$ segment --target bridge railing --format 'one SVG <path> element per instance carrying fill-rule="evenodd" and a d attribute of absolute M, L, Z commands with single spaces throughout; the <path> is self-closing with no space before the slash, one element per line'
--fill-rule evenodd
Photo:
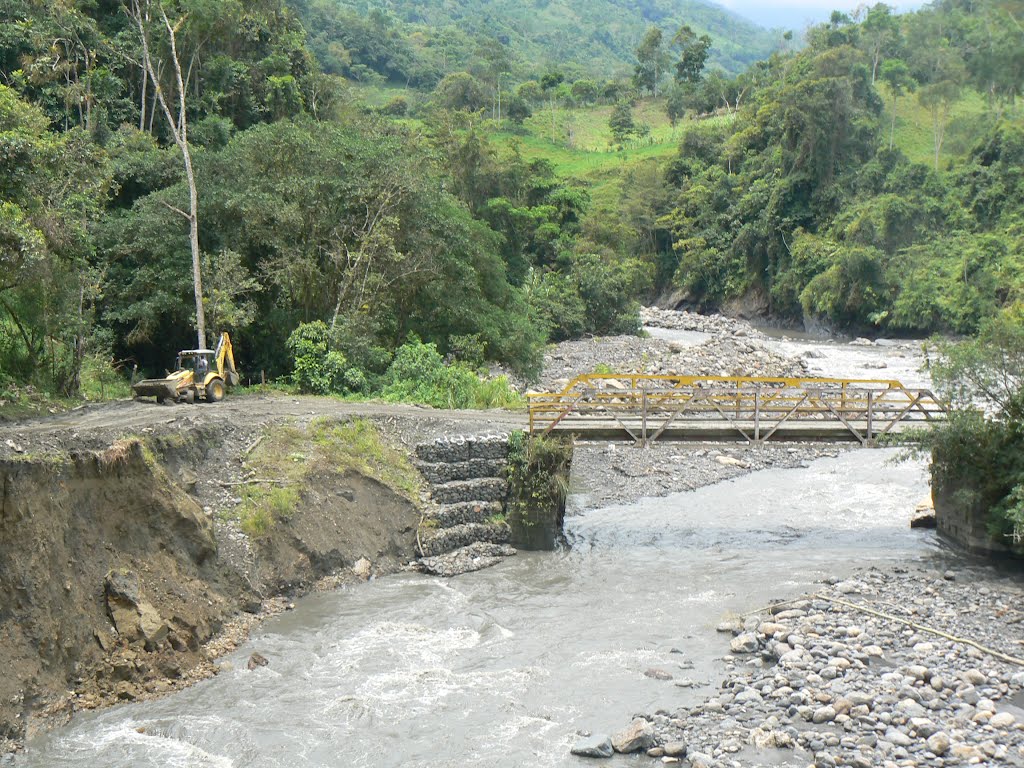
<path fill-rule="evenodd" d="M 592 432 L 619 428 L 640 444 L 652 443 L 668 431 L 697 434 L 723 429 L 752 442 L 763 442 L 775 437 L 787 436 L 808 439 L 855 439 L 866 445 L 915 423 L 922 424 L 946 418 L 946 406 L 928 389 L 910 389 L 897 380 L 880 379 L 799 378 L 586 374 L 574 378 L 561 392 L 528 394 L 530 433 L 545 434 L 554 431 Z"/>

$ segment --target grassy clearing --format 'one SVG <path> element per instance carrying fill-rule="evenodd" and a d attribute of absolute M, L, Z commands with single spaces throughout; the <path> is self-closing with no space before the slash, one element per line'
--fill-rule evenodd
<path fill-rule="evenodd" d="M 621 146 L 613 144 L 608 122 L 612 106 L 583 107 L 574 109 L 555 108 L 556 132 L 552 135 L 550 110 L 541 108 L 525 122 L 522 131 L 498 130 L 490 135 L 499 145 L 516 146 L 521 155 L 528 159 L 547 159 L 560 177 L 577 179 L 587 184 L 595 204 L 617 198 L 623 176 L 634 166 L 651 160 L 664 161 L 676 155 L 679 138 L 687 121 L 672 127 L 665 112 L 664 100 L 640 101 L 633 110 L 636 124 L 646 123 L 652 132 L 645 139 L 629 142 Z M 734 116 L 717 116 L 700 121 L 730 122 Z"/>
<path fill-rule="evenodd" d="M 385 444 L 374 424 L 364 418 L 342 421 L 319 417 L 305 427 L 290 425 L 272 427 L 265 432 L 262 440 L 246 460 L 245 469 L 255 482 L 242 486 L 242 502 L 231 515 L 245 533 L 254 538 L 265 537 L 276 523 L 288 519 L 293 513 L 299 501 L 303 484 L 315 474 L 353 471 L 375 479 L 411 500 L 418 498 L 420 478 L 406 454 Z"/>
<path fill-rule="evenodd" d="M 991 124 L 993 116 L 983 95 L 971 89 L 965 89 L 957 102 L 952 105 L 940 157 L 940 167 L 963 157 Z M 911 161 L 931 166 L 934 162 L 934 135 L 931 111 L 920 104 L 916 94 L 906 94 L 899 99 L 896 106 L 895 144 Z M 888 144 L 892 112 L 891 93 L 885 84 L 879 83 L 878 89 L 886 107 L 881 122 L 884 146 Z"/>

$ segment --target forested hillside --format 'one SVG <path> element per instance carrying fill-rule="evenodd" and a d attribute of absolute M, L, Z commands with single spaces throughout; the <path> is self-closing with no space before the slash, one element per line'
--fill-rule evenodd
<path fill-rule="evenodd" d="M 1024 63 L 1024 34 L 1014 2 L 945 0 L 917 13 L 897 16 L 880 4 L 855 19 L 837 13 L 797 51 L 786 46 L 734 76 L 716 68 L 711 17 L 660 15 L 657 4 L 634 9 L 656 23 L 612 37 L 628 71 L 597 78 L 586 24 L 551 46 L 565 56 L 560 64 L 542 58 L 539 32 L 526 34 L 509 5 L 480 14 L 480 31 L 461 24 L 451 5 L 360 7 L 307 0 L 209 3 L 204 0 L 1 0 L 0 13 L 0 385 L 74 395 L 123 382 L 133 366 L 160 373 L 177 349 L 196 344 L 198 287 L 207 333 L 233 331 L 244 368 L 310 391 L 435 400 L 405 385 L 413 372 L 429 370 L 447 395 L 436 402 L 476 402 L 475 370 L 497 360 L 528 377 L 537 370 L 545 342 L 584 335 L 638 332 L 638 302 L 658 297 L 706 309 L 735 306 L 771 319 L 862 332 L 973 332 L 984 319 L 1020 299 L 1024 277 L 1024 146 L 1019 91 Z M 575 29 L 541 21 L 570 7 L 551 2 L 529 15 L 546 32 Z"/>
<path fill-rule="evenodd" d="M 810 33 L 808 48 L 795 56 L 776 56 L 758 70 L 743 107 L 728 127 L 693 125 L 686 127 L 678 155 L 666 171 L 672 191 L 660 222 L 672 233 L 673 285 L 702 307 L 745 296 L 776 317 L 805 319 L 839 329 L 879 329 L 923 333 L 938 330 L 969 333 L 1000 307 L 1020 300 L 1024 284 L 1024 189 L 1020 170 L 1024 141 L 1018 97 L 1024 65 L 1024 34 L 1011 3 L 942 1 L 920 12 L 897 17 L 877 5 L 859 24 L 840 14 Z M 914 110 L 927 117 L 928 162 L 911 161 L 896 140 L 902 116 Z M 964 99 L 978 102 L 978 111 L 953 119 Z M 944 153 L 955 136 L 958 153 Z"/>
<path fill-rule="evenodd" d="M 448 73 L 481 65 L 494 69 L 512 83 L 537 76 L 547 69 L 562 68 L 575 77 L 606 78 L 631 72 L 634 62 L 634 50 L 651 24 L 670 34 L 684 24 L 712 39 L 710 63 L 735 75 L 757 60 L 767 57 L 785 43 L 781 31 L 768 31 L 708 0 L 468 0 L 456 3 L 433 0 L 295 0 L 293 6 L 310 31 L 310 46 L 329 71 L 363 82 L 384 82 L 421 87 L 432 86 Z"/>

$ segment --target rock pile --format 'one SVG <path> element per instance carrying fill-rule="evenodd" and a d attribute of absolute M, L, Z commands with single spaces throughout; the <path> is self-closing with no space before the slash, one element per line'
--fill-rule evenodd
<path fill-rule="evenodd" d="M 726 677 L 717 696 L 694 708 L 645 716 L 655 733 L 652 757 L 667 744 L 687 743 L 691 765 L 724 766 L 752 765 L 749 757 L 739 762 L 736 754 L 749 747 L 795 749 L 807 755 L 807 762 L 821 768 L 836 766 L 945 766 L 971 764 L 1024 765 L 1024 658 L 1016 665 L 1010 659 L 1022 656 L 1019 640 L 1024 634 L 1024 592 L 1018 584 L 997 582 L 984 585 L 952 582 L 957 574 L 928 572 L 910 573 L 897 567 L 890 572 L 867 571 L 854 579 L 830 584 L 813 596 L 774 607 L 766 614 L 718 628 L 732 633 Z"/>
<path fill-rule="evenodd" d="M 685 331 L 705 333 L 719 336 L 723 335 L 756 338 L 765 338 L 763 334 L 747 322 L 719 315 L 703 315 L 686 311 L 669 310 L 656 307 L 642 307 L 640 313 L 641 322 L 644 326 Z"/>
<path fill-rule="evenodd" d="M 621 374 L 632 373 L 669 375 L 798 377 L 807 375 L 807 363 L 801 359 L 784 357 L 770 350 L 759 342 L 730 336 L 713 338 L 701 344 L 690 346 L 680 342 L 621 336 L 581 341 L 563 342 L 551 348 L 544 358 L 544 371 L 536 388 L 543 391 L 562 390 L 575 375 L 605 371 Z"/>

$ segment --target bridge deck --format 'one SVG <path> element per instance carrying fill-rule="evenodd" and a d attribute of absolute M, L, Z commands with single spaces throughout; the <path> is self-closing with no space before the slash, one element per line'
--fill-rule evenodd
<path fill-rule="evenodd" d="M 630 439 L 642 445 L 661 439 L 684 440 L 741 440 L 751 442 L 778 440 L 854 441 L 873 446 L 880 438 L 946 418 L 946 407 L 928 390 L 910 390 L 896 380 L 858 380 L 815 378 L 702 377 L 631 375 L 622 376 L 589 374 L 577 377 L 562 392 L 529 394 L 530 431 L 534 434 L 567 433 L 595 439 Z"/>

